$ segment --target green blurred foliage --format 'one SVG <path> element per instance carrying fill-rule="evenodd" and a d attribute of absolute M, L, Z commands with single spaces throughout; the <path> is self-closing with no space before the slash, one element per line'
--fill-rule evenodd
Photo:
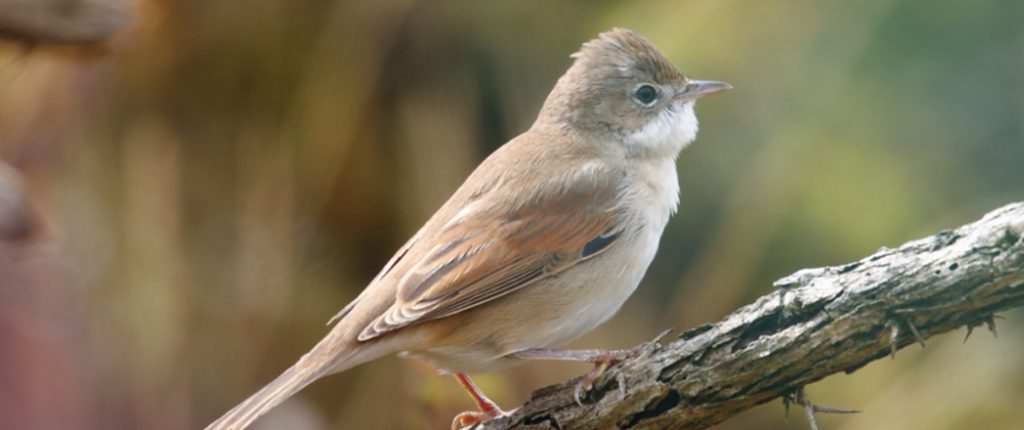
<path fill-rule="evenodd" d="M 702 129 L 698 142 L 679 157 L 682 206 L 666 232 L 660 252 L 638 293 L 616 318 L 575 346 L 620 347 L 637 343 L 668 327 L 683 328 L 714 320 L 771 289 L 771 281 L 803 267 L 849 262 L 872 251 L 975 219 L 987 210 L 1024 197 L 1024 3 L 1012 0 L 735 1 L 370 1 L 256 0 L 246 3 L 183 0 L 143 3 L 139 23 L 100 58 L 77 60 L 0 45 L 0 158 L 20 169 L 48 232 L 25 255 L 52 262 L 24 270 L 64 274 L 0 279 L 0 289 L 34 306 L 3 306 L 3 319 L 34 328 L 8 345 L 38 345 L 17 355 L 23 389 L 63 393 L 34 403 L 17 396 L 27 417 L 39 408 L 63 428 L 195 428 L 203 425 L 283 370 L 328 331 L 322 324 L 357 294 L 396 248 L 438 207 L 485 155 L 529 126 L 547 92 L 582 42 L 613 26 L 630 27 L 651 39 L 688 75 L 731 82 L 737 90 L 700 102 Z M 955 333 L 847 376 L 836 376 L 809 388 L 816 402 L 866 409 L 861 415 L 821 418 L 826 428 L 879 429 L 1019 428 L 1024 381 L 1024 314 L 1008 313 L 998 340 L 978 334 L 964 347 Z M 263 428 L 444 428 L 455 413 L 472 406 L 455 383 L 418 364 L 389 358 L 319 382 L 263 421 Z M 531 390 L 583 373 L 585 365 L 535 363 L 480 378 L 481 385 L 507 408 L 523 402 Z M 805 428 L 801 420 L 784 421 L 781 405 L 769 404 L 718 426 L 722 428 Z"/>

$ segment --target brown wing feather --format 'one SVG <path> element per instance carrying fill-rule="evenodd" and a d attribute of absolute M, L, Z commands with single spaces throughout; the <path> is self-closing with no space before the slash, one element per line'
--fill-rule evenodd
<path fill-rule="evenodd" d="M 405 274 L 399 283 L 396 302 L 363 330 L 357 339 L 364 341 L 408 325 L 451 315 L 495 299 L 574 265 L 597 254 L 611 244 L 618 235 L 621 212 L 618 207 L 618 189 L 614 185 L 584 178 L 576 183 L 569 183 L 551 192 L 529 196 L 523 204 L 507 209 L 484 208 L 472 211 L 446 225 L 433 243 L 439 243 Z M 601 246 L 587 246 L 595 243 Z"/>
<path fill-rule="evenodd" d="M 388 275 L 394 268 L 405 256 L 422 235 L 423 231 L 421 230 L 405 243 L 393 257 L 387 262 L 382 270 L 376 275 L 371 284 L 378 282 L 384 277 Z M 371 290 L 367 287 L 364 291 L 330 319 L 327 323 L 328 326 L 343 318 L 359 303 L 361 298 Z"/>

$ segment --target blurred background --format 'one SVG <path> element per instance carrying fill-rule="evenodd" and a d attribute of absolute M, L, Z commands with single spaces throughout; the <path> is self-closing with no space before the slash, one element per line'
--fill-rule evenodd
<path fill-rule="evenodd" d="M 449 195 L 484 156 L 531 125 L 540 104 L 580 44 L 615 25 L 644 33 L 690 76 L 729 81 L 737 90 L 700 102 L 701 135 L 679 158 L 682 203 L 644 283 L 617 317 L 573 346 L 617 348 L 638 344 L 663 330 L 714 321 L 772 289 L 771 282 L 800 268 L 849 262 L 873 251 L 975 220 L 987 211 L 1024 197 L 1024 3 L 1013 0 L 736 1 L 480 1 L 140 0 L 132 26 L 98 48 L 83 50 L 0 40 L 0 160 L 10 166 L 0 174 L 0 282 L 0 429 L 199 429 L 282 371 L 326 333 L 325 322 L 359 292 L 391 255 Z M 828 429 L 1017 429 L 1024 420 L 1024 312 L 1015 310 L 1000 320 L 999 338 L 980 331 L 964 344 L 964 331 L 943 335 L 848 375 L 837 375 L 809 387 L 809 396 L 819 404 L 864 409 L 861 415 L 819 417 Z M 390 357 L 320 381 L 259 423 L 262 428 L 446 429 L 453 415 L 474 405 L 454 381 L 416 363 Z M 477 378 L 502 406 L 514 409 L 532 390 L 582 374 L 585 364 L 535 363 Z M 808 425 L 797 412 L 786 421 L 781 403 L 773 401 L 721 424 L 718 429 L 804 429 Z"/>

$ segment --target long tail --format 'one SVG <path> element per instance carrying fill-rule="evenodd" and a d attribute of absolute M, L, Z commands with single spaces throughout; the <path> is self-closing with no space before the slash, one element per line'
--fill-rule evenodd
<path fill-rule="evenodd" d="M 341 331 L 337 325 L 334 330 L 296 363 L 271 382 L 208 426 L 204 430 L 244 430 L 254 421 L 316 380 L 324 376 L 345 370 L 392 352 L 385 343 L 352 344 L 341 339 Z"/>
<path fill-rule="evenodd" d="M 206 430 L 242 430 L 248 427 L 255 420 L 314 381 L 327 373 L 325 369 L 313 367 L 303 367 L 301 361 L 292 366 L 271 382 L 244 401 L 233 408 L 221 417 L 206 427 Z"/>

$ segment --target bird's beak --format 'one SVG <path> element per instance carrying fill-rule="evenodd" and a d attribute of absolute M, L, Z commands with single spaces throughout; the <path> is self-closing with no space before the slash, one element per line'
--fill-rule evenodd
<path fill-rule="evenodd" d="M 704 96 L 733 89 L 732 86 L 724 82 L 716 81 L 699 80 L 689 79 L 686 83 L 681 92 L 677 93 L 676 98 L 685 101 L 692 101 Z"/>

